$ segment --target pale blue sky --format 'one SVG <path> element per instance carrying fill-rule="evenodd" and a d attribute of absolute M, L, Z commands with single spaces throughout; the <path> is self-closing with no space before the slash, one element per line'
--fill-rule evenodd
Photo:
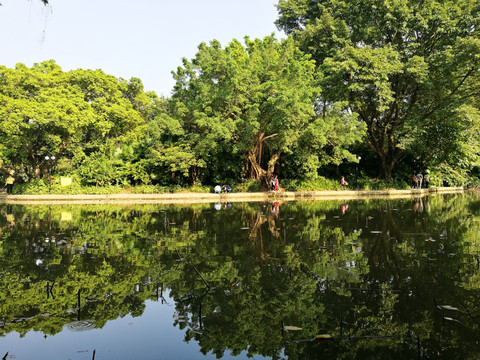
<path fill-rule="evenodd" d="M 29 66 L 42 61 L 52 59 L 66 71 L 79 68 L 88 69 L 102 69 L 105 73 L 126 79 L 137 77 L 141 79 L 146 90 L 153 90 L 159 95 L 169 96 L 174 84 L 171 74 L 181 63 L 181 57 L 193 58 L 200 43 L 218 39 L 224 47 L 234 38 L 242 40 L 246 34 L 252 38 L 262 38 L 274 32 L 278 38 L 285 38 L 284 34 L 276 29 L 274 22 L 278 16 L 276 8 L 277 0 L 50 0 L 50 6 L 44 7 L 39 0 L 1 0 L 0 15 L 0 64 L 12 68 L 19 62 Z"/>

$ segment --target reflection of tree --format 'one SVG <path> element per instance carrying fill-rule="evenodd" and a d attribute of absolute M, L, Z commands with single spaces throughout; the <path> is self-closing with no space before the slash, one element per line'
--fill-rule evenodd
<path fill-rule="evenodd" d="M 0 320 L 4 323 L 3 332 L 17 331 L 24 333 L 31 329 L 40 330 L 48 334 L 59 332 L 65 324 L 78 319 L 80 314 L 82 319 L 95 319 L 95 325 L 101 327 L 109 319 L 114 319 L 129 313 L 136 315 L 143 313 L 144 301 L 150 294 L 137 291 L 136 285 L 145 283 L 149 271 L 160 272 L 159 266 L 153 266 L 148 260 L 149 253 L 152 249 L 150 244 L 147 252 L 143 252 L 134 233 L 142 228 L 142 236 L 147 223 L 128 211 L 115 211 L 98 208 L 90 212 L 86 212 L 78 208 L 73 218 L 78 219 L 67 227 L 59 221 L 59 213 L 53 213 L 53 225 L 49 220 L 43 221 L 48 215 L 44 208 L 40 207 L 29 213 L 30 219 L 19 223 L 12 233 L 3 237 L 1 258 L 3 274 L 0 278 L 1 287 L 5 290 L 0 293 Z M 24 209 L 19 207 L 17 211 L 17 217 L 22 218 Z"/>
<path fill-rule="evenodd" d="M 438 357 L 439 352 L 450 358 L 473 358 L 480 352 L 475 340 L 479 334 L 480 308 L 478 304 L 480 251 L 478 236 L 480 205 L 475 195 L 454 197 L 446 196 L 423 199 L 424 212 L 413 211 L 411 200 L 385 201 L 377 200 L 349 202 L 349 211 L 342 215 L 338 202 L 287 203 L 280 205 L 281 216 L 276 216 L 272 204 L 234 204 L 229 211 L 212 211 L 211 205 L 184 207 L 150 205 L 129 207 L 118 206 L 14 207 L 7 210 L 15 216 L 16 226 L 10 227 L 5 218 L 1 219 L 0 320 L 2 334 L 18 330 L 22 335 L 33 329 L 49 334 L 58 333 L 66 324 L 79 325 L 78 320 L 93 320 L 93 326 L 101 327 L 109 320 L 129 314 L 142 315 L 146 299 L 155 299 L 163 289 L 168 289 L 176 308 L 174 325 L 186 331 L 186 341 L 196 340 L 204 353 L 213 352 L 219 357 L 228 352 L 238 354 L 243 351 L 279 359 L 282 352 L 290 358 L 316 359 L 319 353 L 329 358 L 386 358 Z M 329 334 L 334 339 L 309 341 L 319 334 Z M 61 213 L 71 212 L 71 221 L 61 221 Z M 289 332 L 291 325 L 303 329 Z"/>
<path fill-rule="evenodd" d="M 266 223 L 268 224 L 268 230 L 273 238 L 280 238 L 280 233 L 277 226 L 278 218 L 278 209 L 279 205 L 278 203 L 274 203 L 273 207 L 269 205 L 268 206 L 264 205 L 264 212 L 258 211 L 252 212 L 250 216 L 250 221 L 251 227 L 249 237 L 256 244 L 261 258 L 264 259 L 268 258 L 271 256 L 268 252 L 268 249 L 265 248 L 264 240 L 264 236 L 265 229 L 262 225 Z M 267 234 L 266 237 L 270 237 Z"/>

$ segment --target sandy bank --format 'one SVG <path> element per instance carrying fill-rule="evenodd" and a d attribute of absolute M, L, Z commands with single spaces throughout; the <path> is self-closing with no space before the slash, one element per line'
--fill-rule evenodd
<path fill-rule="evenodd" d="M 270 192 L 242 193 L 215 194 L 211 193 L 177 193 L 155 194 L 135 194 L 79 195 L 12 195 L 0 194 L 0 201 L 9 204 L 69 204 L 73 203 L 84 204 L 123 203 L 147 203 L 178 204 L 205 203 L 228 202 L 260 202 L 280 200 L 284 201 L 329 200 L 359 199 L 378 198 L 405 198 L 423 196 L 440 193 L 456 193 L 463 192 L 465 188 L 442 187 L 440 188 L 397 190 L 365 190 L 355 191 L 351 190 L 339 191 L 312 191 L 290 192 L 280 192 L 276 193 Z"/>

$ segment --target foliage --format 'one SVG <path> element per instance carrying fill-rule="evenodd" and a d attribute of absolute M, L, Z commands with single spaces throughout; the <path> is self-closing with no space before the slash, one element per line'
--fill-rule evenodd
<path fill-rule="evenodd" d="M 288 180 L 288 179 L 281 181 L 284 188 L 289 191 L 306 191 L 329 190 L 339 190 L 339 181 L 337 181 L 318 176 L 318 177 L 314 178 L 310 178 L 299 180 Z"/>
<path fill-rule="evenodd" d="M 468 184 L 469 180 L 469 176 L 466 170 L 462 168 L 452 166 L 447 163 L 442 163 L 432 169 L 431 177 L 433 181 L 433 183 L 439 186 L 464 186 Z"/>
<path fill-rule="evenodd" d="M 157 185 L 140 185 L 135 187 L 118 185 L 96 186 L 82 186 L 79 181 L 74 178 L 71 185 L 67 186 L 62 186 L 58 177 L 54 177 L 49 190 L 48 180 L 41 179 L 32 181 L 28 183 L 21 184 L 14 186 L 14 194 L 36 195 L 49 193 L 53 194 L 66 195 L 95 194 L 115 194 L 124 193 L 147 194 L 176 193 L 184 192 L 201 193 L 207 193 L 212 191 L 211 187 L 198 185 L 189 187 L 183 187 L 176 185 L 163 186 Z"/>
<path fill-rule="evenodd" d="M 355 121 L 354 116 L 345 116 L 341 109 L 321 114 L 314 111 L 319 91 L 312 61 L 298 49 L 291 38 L 279 42 L 272 35 L 261 40 L 245 38 L 245 46 L 235 39 L 224 50 L 217 41 L 212 41 L 209 47 L 203 42 L 192 62 L 185 59 L 174 75 L 177 80 L 170 105 L 173 117 L 165 121 L 176 129 L 181 127 L 182 131 L 171 131 L 172 136 L 166 139 L 171 149 L 163 145 L 161 158 L 165 159 L 173 151 L 177 156 L 171 161 L 177 161 L 178 157 L 186 156 L 182 172 L 185 176 L 188 170 L 192 179 L 203 178 L 218 180 L 218 175 L 211 174 L 212 170 L 223 171 L 223 178 L 241 178 L 245 176 L 262 181 L 264 188 L 275 171 L 280 158 L 300 149 L 304 157 L 318 158 L 323 148 L 327 145 L 340 148 L 358 139 L 362 129 Z M 344 159 L 347 155 L 337 151 L 335 159 Z M 324 157 L 323 163 L 333 162 Z"/>
<path fill-rule="evenodd" d="M 479 140 L 478 91 L 480 42 L 478 20 L 479 8 L 477 3 L 469 0 L 446 2 L 434 0 L 422 1 L 388 1 L 370 0 L 362 2 L 350 0 L 343 2 L 332 0 L 279 0 L 278 7 L 280 16 L 276 24 L 288 34 L 292 34 L 302 50 L 312 55 L 323 76 L 320 83 L 324 107 L 328 108 L 340 101 L 348 101 L 348 109 L 353 113 L 357 113 L 368 129 L 363 142 L 377 156 L 381 177 L 390 180 L 394 166 L 406 156 L 411 155 L 418 161 L 413 171 L 422 170 L 424 166 L 435 165 L 454 158 L 463 162 L 457 165 L 466 168 L 477 163 L 480 155 Z"/>
<path fill-rule="evenodd" d="M 240 184 L 236 184 L 232 189 L 237 192 L 257 192 L 262 190 L 263 186 L 259 180 L 252 179 L 248 179 L 246 180 Z"/>
<path fill-rule="evenodd" d="M 361 189 L 368 190 L 373 190 L 396 189 L 407 189 L 411 188 L 411 184 L 406 181 L 400 180 L 390 180 L 374 179 L 362 177 L 358 179 L 358 185 Z M 433 184 L 430 185 L 433 186 Z"/>
<path fill-rule="evenodd" d="M 15 70 L 0 66 L 0 164 L 4 173 L 14 172 L 18 183 L 45 177 L 50 169 L 55 169 L 58 162 L 60 173 L 66 173 L 76 168 L 83 181 L 101 185 L 123 182 L 136 174 L 130 170 L 128 162 L 131 158 L 120 158 L 118 149 L 126 150 L 125 144 L 133 143 L 137 140 L 152 109 L 152 94 L 145 94 L 138 79 L 132 79 L 130 83 L 105 74 L 100 70 L 78 70 L 65 72 L 53 61 L 47 61 L 29 68 L 22 64 L 17 64 Z M 55 156 L 55 160 L 46 160 L 46 156 Z"/>

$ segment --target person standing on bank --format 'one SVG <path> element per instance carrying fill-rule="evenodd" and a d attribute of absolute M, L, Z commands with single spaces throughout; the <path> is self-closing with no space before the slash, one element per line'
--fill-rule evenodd
<path fill-rule="evenodd" d="M 345 190 L 347 185 L 348 185 L 348 183 L 344 178 L 344 176 L 342 176 L 340 182 L 340 188 L 341 190 Z"/>
<path fill-rule="evenodd" d="M 13 190 L 13 186 L 15 179 L 11 176 L 13 175 L 9 175 L 6 180 L 5 187 L 6 185 L 7 194 L 12 194 Z"/>
<path fill-rule="evenodd" d="M 280 189 L 279 188 L 278 178 L 275 174 L 272 180 L 273 191 L 276 192 Z"/>
<path fill-rule="evenodd" d="M 422 188 L 423 175 L 422 175 L 420 171 L 417 175 L 417 188 L 420 189 Z"/>
<path fill-rule="evenodd" d="M 425 183 L 425 188 L 429 188 L 430 176 L 428 171 L 427 170 L 425 177 L 424 175 L 424 179 L 423 179 Z"/>

